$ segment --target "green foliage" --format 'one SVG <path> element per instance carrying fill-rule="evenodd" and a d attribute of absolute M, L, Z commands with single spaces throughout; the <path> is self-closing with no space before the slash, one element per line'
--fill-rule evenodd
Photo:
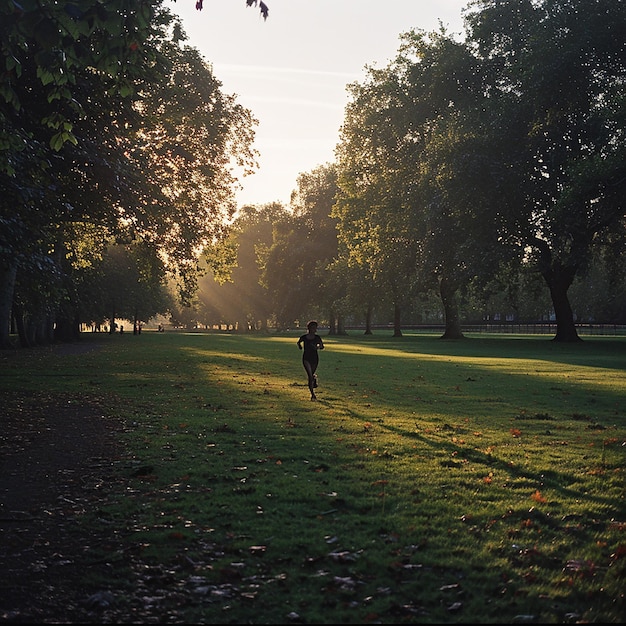
<path fill-rule="evenodd" d="M 220 92 L 221 85 L 197 51 L 182 44 L 185 38 L 180 25 L 159 1 L 141 3 L 125 0 L 103 3 L 92 0 L 46 4 L 28 1 L 21 3 L 8 2 L 0 10 L 2 21 L 2 50 L 8 68 L 1 78 L 0 127 L 0 220 L 11 227 L 0 232 L 0 271 L 18 275 L 17 286 L 32 293 L 50 293 L 64 269 L 64 252 L 84 244 L 63 238 L 73 232 L 72 224 L 92 224 L 103 237 L 96 248 L 113 236 L 138 239 L 162 259 L 169 274 L 177 280 L 180 296 L 190 298 L 196 286 L 199 251 L 219 234 L 234 211 L 235 176 L 230 165 L 234 163 L 248 172 L 254 168 L 254 153 L 251 149 L 253 120 L 250 112 L 237 104 L 234 97 Z M 90 281 L 71 282 L 77 276 L 68 270 L 64 277 L 64 294 L 45 304 L 45 315 L 54 319 L 60 301 L 64 299 L 63 316 L 75 320 L 82 314 L 70 307 L 94 294 L 77 292 Z M 9 346 L 8 332 L 13 302 L 27 299 L 9 288 L 6 279 L 0 291 L 0 345 Z M 46 267 L 55 271 L 37 275 L 27 272 L 31 264 L 49 255 Z M 23 307 L 22 318 L 41 319 L 44 313 Z M 136 302 L 123 302 L 117 308 L 137 309 Z"/>
<path fill-rule="evenodd" d="M 97 348 L 77 356 L 23 353 L 3 355 L 0 389 L 97 395 L 108 412 L 124 419 L 124 453 L 118 468 L 119 479 L 97 511 L 86 511 L 83 524 L 114 524 L 132 556 L 119 584 L 147 621 L 163 617 L 181 593 L 180 616 L 187 623 L 366 623 L 512 623 L 525 619 L 538 623 L 589 622 L 621 623 L 624 612 L 626 386 L 626 353 L 623 338 L 592 338 L 580 344 L 562 344 L 531 336 L 475 337 L 470 341 L 442 341 L 432 335 L 325 337 L 326 351 L 321 355 L 319 402 L 310 402 L 294 334 L 251 336 L 211 333 L 144 333 L 140 337 L 84 335 L 82 341 Z"/>
<path fill-rule="evenodd" d="M 334 209 L 347 262 L 365 267 L 373 283 L 390 288 L 394 302 L 438 281 L 446 320 L 446 336 L 459 336 L 456 294 L 469 281 L 488 283 L 502 263 L 526 263 L 542 276 L 550 290 L 557 323 L 557 340 L 578 341 L 567 290 L 588 268 L 595 238 L 620 229 L 623 218 L 624 172 L 624 82 L 626 66 L 620 33 L 626 26 L 626 8 L 623 0 L 556 0 L 526 1 L 476 0 L 467 7 L 465 41 L 459 42 L 442 28 L 437 32 L 406 32 L 397 57 L 383 69 L 370 68 L 363 84 L 352 84 L 338 151 L 340 192 Z"/>
<path fill-rule="evenodd" d="M 4 102 L 15 110 L 25 109 L 41 132 L 47 127 L 45 108 L 33 109 L 30 80 L 24 73 L 32 72 L 37 81 L 31 84 L 53 112 L 61 105 L 64 110 L 58 114 L 70 123 L 85 103 L 76 88 L 80 75 L 87 69 L 105 79 L 110 79 L 112 88 L 124 90 L 129 87 L 134 76 L 141 75 L 145 61 L 155 61 L 154 50 L 147 46 L 139 47 L 138 43 L 155 35 L 154 22 L 161 5 L 161 0 L 139 4 L 128 0 L 115 0 L 106 4 L 92 0 L 77 0 L 73 2 L 47 3 L 44 7 L 32 0 L 16 1 L 10 0 L 0 7 L 2 25 L 2 49 L 6 70 L 3 74 L 0 93 Z M 68 133 L 56 136 L 50 147 L 56 151 L 61 149 L 65 141 L 71 141 L 73 136 Z M 8 171 L 6 159 L 8 155 L 3 151 L 0 155 L 0 169 Z M 12 116 L 11 110 L 1 106 L 0 117 L 3 121 Z M 0 136 L 11 131 L 3 125 Z"/>

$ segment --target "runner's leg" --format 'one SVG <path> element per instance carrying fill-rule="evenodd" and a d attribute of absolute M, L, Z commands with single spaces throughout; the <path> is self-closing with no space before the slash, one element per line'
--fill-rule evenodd
<path fill-rule="evenodd" d="M 308 381 L 308 386 L 311 393 L 311 398 L 313 401 L 316 397 L 314 390 L 314 371 L 317 364 L 308 361 L 303 359 L 303 364 L 305 369 L 307 373 Z"/>

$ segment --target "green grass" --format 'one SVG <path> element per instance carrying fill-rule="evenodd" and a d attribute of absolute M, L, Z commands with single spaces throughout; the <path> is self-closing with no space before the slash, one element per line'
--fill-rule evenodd
<path fill-rule="evenodd" d="M 3 356 L 0 388 L 98 397 L 108 412 L 124 418 L 127 454 L 119 464 L 120 488 L 109 493 L 105 507 L 84 522 L 115 524 L 128 549 L 130 569 L 139 578 L 149 571 L 170 591 L 194 592 L 182 618 L 191 623 L 510 623 L 531 620 L 544 623 L 583 622 L 623 622 L 625 616 L 626 560 L 626 338 L 596 337 L 574 345 L 554 343 L 543 336 L 474 336 L 452 343 L 427 334 L 324 337 L 326 350 L 320 354 L 318 402 L 310 401 L 296 335 L 247 336 L 213 333 L 144 333 L 138 336 L 83 335 L 83 342 L 98 342 L 102 348 L 81 355 L 55 357 L 52 350 L 26 351 Z"/>

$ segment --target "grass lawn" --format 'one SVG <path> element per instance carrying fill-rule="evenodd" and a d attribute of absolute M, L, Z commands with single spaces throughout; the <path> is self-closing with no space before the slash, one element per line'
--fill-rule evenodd
<path fill-rule="evenodd" d="M 146 622 L 168 614 L 168 597 L 185 597 L 175 614 L 186 623 L 528 623 L 623 622 L 626 617 L 626 337 L 592 337 L 573 345 L 556 343 L 545 336 L 471 335 L 463 341 L 442 341 L 438 335 L 414 333 L 396 339 L 388 332 L 331 337 L 321 333 L 327 349 L 320 353 L 318 402 L 311 402 L 296 340 L 300 333 L 265 335 L 144 331 L 140 336 L 84 334 L 81 343 L 98 343 L 98 350 L 59 358 L 51 348 L 3 356 L 0 387 L 99 399 L 105 412 L 123 418 L 125 454 L 117 467 L 124 486 L 110 492 L 100 511 L 87 512 L 83 524 L 115 526 L 127 550 L 125 579 L 109 580 L 105 570 L 93 569 L 93 589 L 107 585 L 125 593 L 130 609 L 143 597 Z"/>

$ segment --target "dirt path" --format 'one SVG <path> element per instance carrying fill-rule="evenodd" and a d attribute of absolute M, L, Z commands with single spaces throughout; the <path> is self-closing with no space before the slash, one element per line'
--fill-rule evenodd
<path fill-rule="evenodd" d="M 114 552 L 115 533 L 92 535 L 79 522 L 88 512 L 95 512 L 110 486 L 118 451 L 115 435 L 120 425 L 105 417 L 98 403 L 87 403 L 75 398 L 2 392 L 0 438 L 0 621 L 22 623 L 102 623 L 102 603 L 92 597 L 93 590 L 83 586 L 84 567 L 93 567 L 94 549 Z"/>

